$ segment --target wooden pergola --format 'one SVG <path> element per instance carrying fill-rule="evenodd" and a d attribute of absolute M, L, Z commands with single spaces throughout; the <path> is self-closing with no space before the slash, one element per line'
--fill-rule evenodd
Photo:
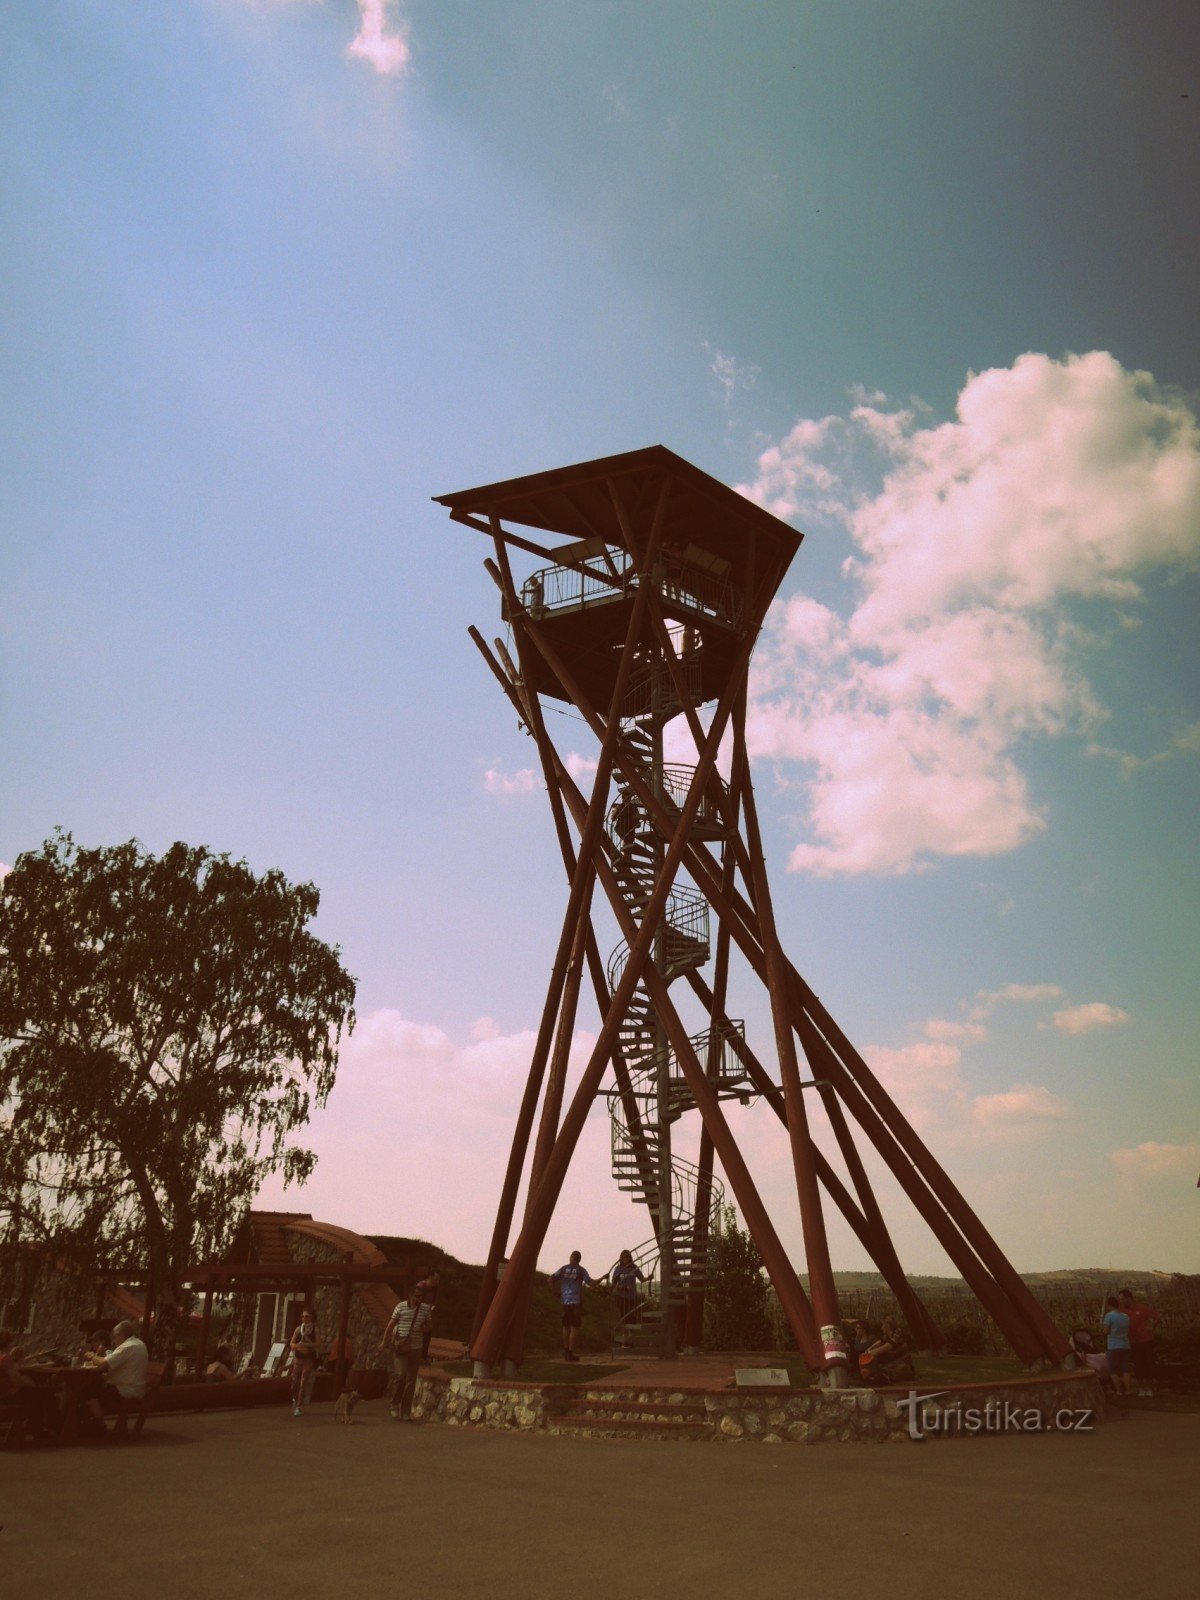
<path fill-rule="evenodd" d="M 337 1338 L 338 1356 L 335 1368 L 335 1389 L 340 1392 L 345 1382 L 347 1370 L 346 1345 L 353 1290 L 363 1284 L 382 1283 L 392 1288 L 398 1281 L 407 1285 L 412 1276 L 412 1262 L 401 1263 L 369 1266 L 359 1263 L 298 1262 L 289 1264 L 212 1262 L 189 1269 L 181 1281 L 184 1286 L 204 1296 L 195 1366 L 196 1378 L 202 1379 L 206 1368 L 214 1296 L 220 1293 L 257 1292 L 273 1290 L 302 1289 L 309 1297 L 319 1286 L 341 1287 Z"/>

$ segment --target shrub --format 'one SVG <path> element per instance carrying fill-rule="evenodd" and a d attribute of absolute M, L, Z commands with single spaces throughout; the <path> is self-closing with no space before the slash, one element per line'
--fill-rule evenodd
<path fill-rule="evenodd" d="M 767 1348 L 771 1338 L 767 1283 L 763 1274 L 761 1259 L 750 1235 L 739 1227 L 735 1210 L 729 1206 L 723 1209 L 720 1231 L 713 1234 L 710 1244 L 708 1280 L 706 1295 L 704 1336 L 706 1348 L 724 1350 Z"/>
<path fill-rule="evenodd" d="M 987 1338 L 986 1331 L 982 1324 L 970 1318 L 960 1317 L 943 1321 L 941 1327 L 945 1342 L 946 1354 L 969 1356 L 983 1355 L 987 1349 Z"/>

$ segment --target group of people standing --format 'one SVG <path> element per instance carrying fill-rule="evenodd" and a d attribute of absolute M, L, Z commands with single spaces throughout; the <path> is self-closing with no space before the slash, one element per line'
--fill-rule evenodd
<path fill-rule="evenodd" d="M 593 1278 L 581 1264 L 581 1251 L 572 1252 L 568 1262 L 551 1274 L 551 1281 L 557 1288 L 562 1309 L 563 1353 L 566 1361 L 578 1361 L 575 1346 L 582 1319 L 582 1300 L 584 1287 L 596 1287 L 606 1282 L 611 1283 L 616 1303 L 619 1345 L 628 1342 L 630 1328 L 639 1313 L 638 1285 L 649 1277 L 638 1268 L 630 1250 L 622 1250 L 617 1265 L 601 1277 Z"/>
<path fill-rule="evenodd" d="M 1156 1365 L 1155 1332 L 1161 1314 L 1153 1307 L 1138 1299 L 1131 1289 L 1122 1289 L 1118 1295 L 1107 1297 L 1102 1321 L 1106 1337 L 1107 1371 L 1118 1394 L 1133 1395 L 1144 1397 L 1152 1396 Z"/>

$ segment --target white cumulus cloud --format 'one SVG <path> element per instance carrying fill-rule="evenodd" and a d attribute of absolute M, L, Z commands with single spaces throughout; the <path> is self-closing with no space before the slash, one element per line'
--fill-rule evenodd
<path fill-rule="evenodd" d="M 1040 1131 L 1045 1123 L 1065 1120 L 1069 1114 L 1069 1103 L 1043 1086 L 1021 1084 L 1008 1091 L 976 1097 L 971 1106 L 971 1118 L 976 1127 L 989 1131 L 1001 1130 L 1007 1132 L 1018 1129 L 1029 1132 Z"/>
<path fill-rule="evenodd" d="M 1137 1146 L 1113 1150 L 1111 1160 L 1123 1175 L 1134 1178 L 1173 1177 L 1188 1177 L 1200 1170 L 1200 1143 L 1177 1144 L 1148 1141 Z"/>
<path fill-rule="evenodd" d="M 1194 565 L 1200 555 L 1200 426 L 1185 402 L 1102 351 L 1058 360 L 1034 353 L 967 379 L 953 421 L 934 424 L 919 404 L 886 411 L 877 395 L 863 396 L 847 415 L 800 420 L 783 441 L 764 452 L 744 493 L 782 516 L 834 518 L 849 530 L 855 551 L 844 567 L 856 597 L 849 615 L 800 597 L 772 612 L 756 666 L 750 727 L 754 753 L 774 759 L 807 791 L 809 836 L 792 854 L 791 867 L 817 874 L 904 873 L 944 856 L 990 856 L 1014 850 L 1047 826 L 1019 761 L 1021 741 L 1093 727 L 1105 715 L 1081 669 L 1079 635 L 1067 608 L 1081 596 L 1135 605 L 1144 573 Z"/>
<path fill-rule="evenodd" d="M 484 788 L 487 793 L 502 796 L 512 796 L 532 793 L 539 781 L 538 775 L 530 768 L 520 769 L 514 773 L 507 773 L 497 767 L 488 767 L 484 773 Z"/>
<path fill-rule="evenodd" d="M 327 1106 L 306 1128 L 306 1141 L 320 1157 L 314 1175 L 302 1189 L 285 1188 L 278 1175 L 269 1180 L 257 1202 L 261 1206 L 311 1210 L 314 1215 L 367 1232 L 396 1233 L 433 1240 L 470 1260 L 482 1259 L 511 1144 L 514 1123 L 534 1051 L 536 1032 L 531 1026 L 505 1034 L 491 1017 L 477 1018 L 465 1043 L 435 1024 L 418 1021 L 391 1007 L 367 1012 L 341 1048 L 337 1081 Z M 595 1101 L 580 1143 L 580 1157 L 591 1170 L 605 1172 L 609 1137 L 603 1099 Z M 571 1041 L 567 1102 L 596 1041 L 594 1035 L 580 1028 Z M 611 1231 L 612 1200 L 605 1187 L 592 1207 L 605 1220 L 596 1232 Z"/>
<path fill-rule="evenodd" d="M 1129 1013 L 1120 1008 L 1104 1002 L 1091 1002 L 1066 1007 L 1055 1012 L 1051 1022 L 1039 1024 L 1043 1028 L 1053 1028 L 1070 1035 L 1079 1035 L 1124 1024 L 1130 1021 Z"/>
<path fill-rule="evenodd" d="M 915 1128 L 939 1141 L 967 1147 L 1018 1144 L 1044 1137 L 1070 1116 L 1070 1103 L 1044 1086 L 1021 1082 L 1001 1091 L 980 1092 L 969 1082 L 963 1070 L 964 1052 L 988 1039 L 985 1020 L 1000 1002 L 1025 1002 L 1058 998 L 1063 991 L 1054 984 L 1012 984 L 993 990 L 980 991 L 972 1002 L 963 1002 L 961 1019 L 932 1017 L 922 1025 L 923 1038 L 899 1047 L 872 1045 L 863 1049 L 864 1058 Z"/>
<path fill-rule="evenodd" d="M 406 71 L 412 58 L 407 25 L 397 20 L 391 0 L 359 0 L 360 24 L 358 32 L 347 47 L 346 56 L 366 61 L 380 75 L 397 76 Z"/>

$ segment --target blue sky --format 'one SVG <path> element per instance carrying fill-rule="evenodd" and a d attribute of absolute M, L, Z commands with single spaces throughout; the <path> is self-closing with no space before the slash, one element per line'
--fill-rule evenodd
<path fill-rule="evenodd" d="M 658 441 L 793 518 L 807 536 L 758 653 L 755 764 L 782 932 L 794 960 L 885 1077 L 1019 1266 L 1199 1266 L 1194 1219 L 1200 1140 L 1195 1091 L 1197 553 L 1200 548 L 1197 85 L 1190 8 L 1015 4 L 373 3 L 344 0 L 182 0 L 171 6 L 64 0 L 14 8 L 4 63 L 4 585 L 0 858 L 10 861 L 61 823 L 85 843 L 199 841 L 320 884 L 322 928 L 360 979 L 361 1024 L 313 1141 L 323 1158 L 307 1194 L 268 1197 L 364 1229 L 420 1233 L 478 1260 L 564 898 L 544 797 L 525 777 L 532 756 L 464 633 L 500 627 L 481 542 L 447 521 L 431 494 Z M 608 1181 L 598 1109 L 545 1248 L 547 1262 L 579 1242 L 597 1264 L 650 1230 Z M 785 1240 L 799 1248 L 784 1145 L 757 1109 L 737 1122 Z M 944 1259 L 897 1202 L 896 1233 L 912 1267 L 938 1271 Z M 589 755 L 584 728 L 558 718 L 564 748 Z M 836 1265 L 863 1264 L 835 1227 Z"/>

